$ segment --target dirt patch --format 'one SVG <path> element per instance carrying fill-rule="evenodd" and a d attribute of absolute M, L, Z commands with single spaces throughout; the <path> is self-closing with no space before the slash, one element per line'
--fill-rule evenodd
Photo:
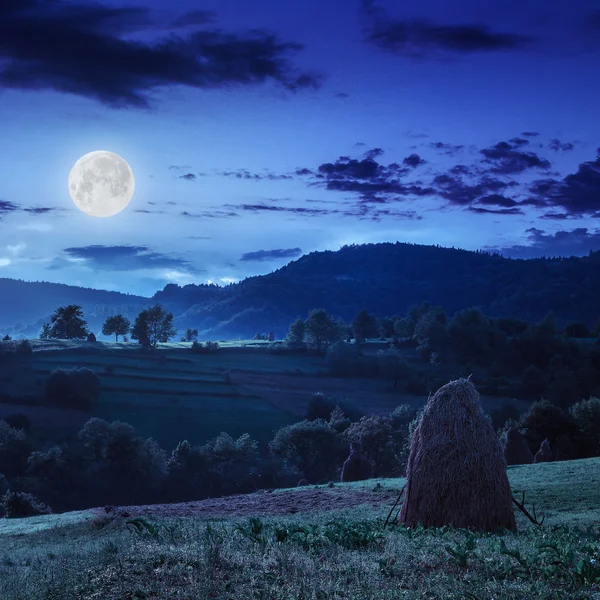
<path fill-rule="evenodd" d="M 184 503 L 118 507 L 112 508 L 109 514 L 119 514 L 126 517 L 142 516 L 169 517 L 214 517 L 288 515 L 300 513 L 352 508 L 362 505 L 369 505 L 382 511 L 385 517 L 398 495 L 398 489 L 378 488 L 374 486 L 365 490 L 355 490 L 339 487 L 330 488 L 326 487 L 309 487 L 305 489 L 283 492 L 272 492 L 264 491 L 246 495 L 238 495 Z M 92 509 L 95 514 L 107 514 L 104 508 Z"/>

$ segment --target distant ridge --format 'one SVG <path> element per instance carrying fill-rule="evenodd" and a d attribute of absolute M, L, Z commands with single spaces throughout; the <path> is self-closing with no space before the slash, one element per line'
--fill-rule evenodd
<path fill-rule="evenodd" d="M 345 246 L 336 251 L 311 252 L 266 275 L 251 277 L 225 287 L 204 284 L 180 286 L 170 283 L 151 298 L 44 282 L 32 283 L 0 278 L 0 328 L 24 333 L 39 329 L 42 320 L 61 304 L 75 303 L 83 305 L 96 334 L 104 316 L 124 306 L 130 319 L 143 307 L 156 302 L 164 303 L 176 315 L 176 326 L 181 330 L 190 327 L 197 328 L 202 339 L 248 338 L 259 332 L 274 331 L 277 338 L 284 335 L 291 321 L 300 316 L 305 317 L 311 308 L 325 308 L 335 316 L 350 321 L 363 307 L 379 316 L 404 315 L 411 306 L 426 300 L 445 309 L 449 317 L 458 310 L 477 305 L 491 317 L 510 316 L 530 321 L 540 321 L 548 311 L 554 311 L 559 327 L 570 321 L 583 321 L 592 326 L 600 313 L 600 250 L 583 257 L 514 259 L 486 252 L 396 242 Z"/>

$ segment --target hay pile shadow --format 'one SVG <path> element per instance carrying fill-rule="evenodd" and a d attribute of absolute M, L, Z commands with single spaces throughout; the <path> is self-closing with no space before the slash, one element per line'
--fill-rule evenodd
<path fill-rule="evenodd" d="M 485 417 L 480 404 L 478 392 L 470 381 L 461 378 L 445 385 L 429 398 L 422 417 L 414 432 L 407 468 L 407 480 L 405 497 L 398 521 L 412 528 L 418 525 L 440 527 L 445 525 L 482 531 L 516 530 L 513 502 L 502 447 L 491 425 Z"/>

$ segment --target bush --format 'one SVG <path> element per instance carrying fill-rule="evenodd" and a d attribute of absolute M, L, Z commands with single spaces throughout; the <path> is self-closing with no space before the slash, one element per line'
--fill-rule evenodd
<path fill-rule="evenodd" d="M 0 472 L 9 477 L 19 476 L 25 471 L 27 464 L 27 460 L 33 448 L 32 442 L 28 435 L 23 431 L 14 428 L 4 421 L 0 421 Z"/>
<path fill-rule="evenodd" d="M 39 500 L 32 494 L 20 492 L 13 492 L 8 490 L 0 500 L 0 508 L 6 518 L 20 518 L 52 513 L 51 508 Z"/>
<path fill-rule="evenodd" d="M 99 399 L 100 395 L 101 382 L 97 374 L 87 368 L 80 368 L 70 370 L 56 369 L 50 376 L 46 382 L 45 393 L 45 398 L 49 404 L 66 408 L 78 410 L 89 410 L 95 402 Z"/>
<path fill-rule="evenodd" d="M 321 392 L 317 392 L 312 394 L 307 406 L 306 417 L 307 420 L 312 421 L 319 419 L 329 420 L 331 414 L 337 404 L 330 398 L 326 396 Z"/>
<path fill-rule="evenodd" d="M 328 347 L 326 354 L 326 362 L 329 366 L 332 375 L 341 377 L 356 376 L 359 369 L 359 364 L 361 353 L 360 347 L 356 344 L 349 344 L 342 341 L 337 341 Z"/>
<path fill-rule="evenodd" d="M 375 415 L 370 415 L 361 418 L 359 422 L 352 424 L 345 432 L 343 437 L 349 441 L 361 443 L 364 450 L 364 454 L 374 466 L 373 477 L 396 477 L 401 475 L 401 466 L 398 460 L 402 449 L 402 436 L 393 436 L 393 421 L 391 417 Z"/>
<path fill-rule="evenodd" d="M 346 448 L 339 434 L 325 421 L 320 419 L 311 422 L 307 420 L 280 428 L 276 433 L 274 438 L 268 445 L 273 456 L 282 458 L 291 466 L 297 468 L 308 481 L 314 482 L 337 479 L 336 474 L 337 466 L 345 459 L 344 455 Z"/>
<path fill-rule="evenodd" d="M 88 334 L 87 338 L 87 342 L 92 342 L 92 343 L 97 341 L 96 338 L 95 334 L 92 332 Z"/>
<path fill-rule="evenodd" d="M 4 421 L 13 428 L 24 432 L 29 435 L 31 428 L 31 423 L 29 418 L 25 414 L 19 413 L 13 413 L 8 415 L 2 419 Z"/>
<path fill-rule="evenodd" d="M 216 352 L 219 348 L 218 342 L 207 341 L 203 344 L 202 342 L 197 342 L 193 341 L 191 348 L 192 352 L 197 353 L 203 354 L 212 353 Z"/>
<path fill-rule="evenodd" d="M 562 459 L 575 459 L 581 457 L 581 435 L 572 417 L 546 399 L 532 403 L 528 411 L 519 417 L 518 427 L 522 432 L 533 455 L 538 451 L 543 441 L 547 438 L 552 448 L 558 450 Z"/>
<path fill-rule="evenodd" d="M 571 406 L 569 410 L 570 414 L 582 435 L 582 440 L 585 454 L 589 457 L 596 456 L 600 456 L 600 398 L 592 397 L 588 400 L 584 400 Z"/>

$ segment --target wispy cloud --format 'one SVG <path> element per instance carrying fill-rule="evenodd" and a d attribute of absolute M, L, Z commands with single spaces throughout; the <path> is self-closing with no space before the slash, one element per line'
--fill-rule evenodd
<path fill-rule="evenodd" d="M 291 249 L 261 250 L 252 252 L 244 253 L 240 259 L 240 261 L 253 261 L 262 262 L 268 260 L 274 260 L 288 258 L 294 258 L 300 256 L 303 251 L 299 248 L 293 248 Z"/>

